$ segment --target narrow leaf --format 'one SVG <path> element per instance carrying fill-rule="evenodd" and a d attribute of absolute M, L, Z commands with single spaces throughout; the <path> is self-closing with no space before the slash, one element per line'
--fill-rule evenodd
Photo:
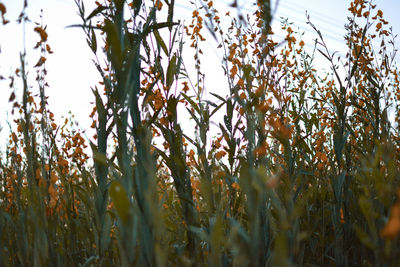
<path fill-rule="evenodd" d="M 168 50 L 166 45 L 162 38 L 161 37 L 157 29 L 156 28 L 153 32 L 154 35 L 158 44 L 159 45 L 160 45 L 166 55 L 169 56 Z"/>
<path fill-rule="evenodd" d="M 172 84 L 174 80 L 174 77 L 176 73 L 176 55 L 174 55 L 171 59 L 168 66 L 167 73 L 167 78 L 166 83 L 167 81 L 167 85 L 169 88 Z"/>
<path fill-rule="evenodd" d="M 129 219 L 129 215 L 130 205 L 128 197 L 126 191 L 121 184 L 117 181 L 113 181 L 111 184 L 109 192 L 117 212 L 123 223 L 127 223 Z"/>

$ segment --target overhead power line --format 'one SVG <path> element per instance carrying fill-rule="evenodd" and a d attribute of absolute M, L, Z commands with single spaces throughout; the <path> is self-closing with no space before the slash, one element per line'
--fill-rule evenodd
<path fill-rule="evenodd" d="M 323 37 L 339 44 L 343 44 L 343 39 L 341 39 L 336 36 L 329 34 L 324 34 Z M 302 25 L 296 24 L 296 27 L 298 27 L 300 31 L 308 32 L 313 34 L 317 34 L 315 32 L 310 26 L 306 25 Z M 177 3 L 176 6 L 182 10 L 192 11 L 193 9 L 186 5 L 180 4 Z M 191 14 L 191 12 L 188 13 L 182 12 L 184 14 L 180 14 L 180 17 L 183 18 L 191 20 L 192 19 Z M 276 33 L 274 35 L 283 40 L 284 40 L 286 36 L 284 34 Z M 310 44 L 307 40 L 303 40 L 306 41 L 306 45 L 309 49 L 313 49 L 314 48 L 313 44 Z M 244 11 L 253 13 L 256 10 L 249 10 L 251 9 L 241 7 Z M 344 55 L 341 53 L 345 51 L 337 51 L 339 56 L 340 55 L 343 59 Z M 334 52 L 328 47 L 330 53 Z M 226 5 L 228 9 L 233 9 L 227 5 Z M 226 4 L 228 4 L 228 1 L 225 1 Z M 344 45 L 343 48 L 347 48 Z M 187 14 L 186 16 L 184 15 Z"/>
<path fill-rule="evenodd" d="M 334 18 L 325 13 L 323 13 L 314 9 L 309 8 L 305 8 L 299 5 L 299 4 L 292 1 L 286 0 L 285 1 L 281 0 L 279 2 L 279 6 L 282 6 L 288 9 L 296 10 L 303 13 L 305 17 L 305 12 L 306 10 L 320 21 L 326 22 L 328 24 L 337 27 L 335 28 L 340 28 L 344 26 L 342 21 L 341 21 L 336 18 Z"/>

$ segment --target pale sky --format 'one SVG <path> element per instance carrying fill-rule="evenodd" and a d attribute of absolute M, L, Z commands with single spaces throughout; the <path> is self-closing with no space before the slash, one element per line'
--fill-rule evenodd
<path fill-rule="evenodd" d="M 88 128 L 91 122 L 89 116 L 92 106 L 87 103 L 94 101 L 90 87 L 97 84 L 99 77 L 91 61 L 92 54 L 88 47 L 81 29 L 77 28 L 64 28 L 69 25 L 81 22 L 77 14 L 77 9 L 73 0 L 28 0 L 28 5 L 27 13 L 32 21 L 39 21 L 40 10 L 43 9 L 44 15 L 43 22 L 47 24 L 48 40 L 54 54 L 48 56 L 46 64 L 48 72 L 47 79 L 51 87 L 46 91 L 50 98 L 50 108 L 58 119 L 69 111 L 73 113 L 82 128 Z M 310 50 L 316 35 L 306 23 L 305 10 L 308 10 L 312 21 L 323 33 L 331 51 L 338 51 L 343 54 L 346 52 L 343 39 L 345 33 L 344 26 L 348 13 L 347 9 L 349 0 L 280 0 L 277 9 L 273 26 L 273 30 L 279 33 L 279 17 L 286 17 L 294 23 L 293 28 L 299 27 L 301 31 L 305 31 L 306 48 Z M 19 66 L 19 53 L 22 48 L 22 26 L 15 23 L 16 19 L 21 11 L 23 0 L 0 0 L 7 8 L 6 18 L 12 22 L 4 26 L 0 24 L 0 73 L 7 77 L 10 72 Z M 207 56 L 202 61 L 205 67 L 206 81 L 210 82 L 208 87 L 210 91 L 220 86 L 214 82 L 221 80 L 222 70 L 220 66 L 220 58 L 215 49 L 216 43 L 209 37 L 210 44 L 203 44 L 203 51 Z M 398 15 L 400 8 L 400 0 L 376 0 L 377 7 L 383 11 L 385 19 L 392 25 L 394 33 L 400 33 L 400 19 Z M 1 126 L 5 129 L 1 135 L 8 131 L 7 126 L 4 122 L 6 118 L 5 110 L 9 110 L 8 98 L 10 93 L 8 82 L 0 82 L 0 105 L 2 109 L 0 116 Z M 30 49 L 38 39 L 38 35 L 31 32 L 34 27 L 34 23 L 26 25 L 28 54 L 33 55 L 28 59 L 30 67 L 36 64 L 38 54 Z M 185 19 L 188 23 L 191 19 L 191 7 L 188 1 L 176 0 L 176 18 Z M 237 0 L 244 13 L 254 11 L 253 1 Z M 215 5 L 225 7 L 234 0 L 214 0 Z M 93 10 L 93 1 L 85 0 L 87 14 Z M 35 74 L 32 70 L 29 76 L 33 81 L 30 85 L 37 86 L 34 82 Z M 0 148 L 5 148 L 1 144 Z"/>

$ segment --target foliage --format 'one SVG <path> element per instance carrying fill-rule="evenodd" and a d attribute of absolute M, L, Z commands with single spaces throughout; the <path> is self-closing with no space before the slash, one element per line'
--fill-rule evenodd
<path fill-rule="evenodd" d="M 93 54 L 93 61 L 103 79 L 92 89 L 95 101 L 91 116 L 96 134 L 89 138 L 74 126 L 73 118 L 66 118 L 64 124 L 58 125 L 47 105 L 46 59 L 52 51 L 47 41 L 46 27 L 39 23 L 34 29 L 40 39 L 35 46 L 40 55 L 35 66 L 38 94 L 29 86 L 25 59 L 26 51 L 21 52 L 21 65 L 10 79 L 10 101 L 17 112 L 10 128 L 10 137 L 0 163 L 0 265 L 69 266 L 81 265 L 122 266 L 274 266 L 349 265 L 394 266 L 398 261 L 400 222 L 400 191 L 396 191 L 399 185 L 400 169 L 399 105 L 400 101 L 399 72 L 395 64 L 394 38 L 381 11 L 369 1 L 355 0 L 350 3 L 345 40 L 349 52 L 342 59 L 331 53 L 317 27 L 309 20 L 318 37 L 313 53 L 306 52 L 300 34 L 285 20 L 281 25 L 287 34 L 283 43 L 278 42 L 270 26 L 271 12 L 269 0 L 257 0 L 257 10 L 253 15 L 233 17 L 228 13 L 223 16 L 232 22 L 225 28 L 212 1 L 200 0 L 194 7 L 191 24 L 185 25 L 174 17 L 175 1 L 104 1 L 88 14 L 83 1 L 75 0 L 83 24 L 71 26 L 82 29 Z M 204 56 L 201 48 L 208 35 L 215 40 L 224 55 L 222 66 L 225 72 L 227 95 L 208 92 L 201 61 Z M 331 66 L 331 72 L 319 73 L 314 65 L 314 52 L 322 54 Z M 181 115 L 187 112 L 194 128 L 183 127 Z M 184 49 L 191 49 L 195 59 L 186 61 L 183 56 Z M 27 23 L 26 2 L 18 22 Z M 7 24 L 5 4 L 0 3 L 3 24 Z M 212 122 L 219 127 L 215 133 L 211 130 Z M 374 46 L 374 39 L 382 42 L 379 47 Z M 188 70 L 194 64 L 194 73 Z"/>

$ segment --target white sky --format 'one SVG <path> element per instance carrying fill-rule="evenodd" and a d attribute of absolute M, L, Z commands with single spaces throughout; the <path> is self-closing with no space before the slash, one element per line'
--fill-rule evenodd
<path fill-rule="evenodd" d="M 44 22 L 47 26 L 48 40 L 54 54 L 48 56 L 46 64 L 48 72 L 47 79 L 51 87 L 46 91 L 50 98 L 50 109 L 58 118 L 70 111 L 74 114 L 83 129 L 88 128 L 91 123 L 89 116 L 92 106 L 87 103 L 94 101 L 90 87 L 96 85 L 99 80 L 99 76 L 91 61 L 92 54 L 88 47 L 81 29 L 77 28 L 64 28 L 69 25 L 81 22 L 77 14 L 77 9 L 73 0 L 28 0 L 28 5 L 27 13 L 32 21 L 39 21 L 40 9 L 44 10 Z M 307 49 L 311 50 L 312 40 L 316 35 L 306 23 L 305 9 L 309 11 L 313 23 L 322 31 L 331 50 L 345 54 L 346 50 L 342 42 L 345 31 L 343 26 L 346 22 L 348 4 L 350 0 L 280 0 L 273 26 L 273 31 L 278 31 L 280 25 L 278 17 L 286 17 L 294 23 L 294 27 L 306 32 L 305 39 Z M 6 18 L 12 22 L 4 26 L 0 25 L 0 73 L 7 77 L 9 73 L 19 66 L 19 53 L 22 49 L 22 27 L 14 22 L 22 9 L 23 0 L 0 0 L 7 8 Z M 206 87 L 209 91 L 220 90 L 219 82 L 222 73 L 220 58 L 215 49 L 216 45 L 212 38 L 208 38 L 210 44 L 203 44 L 202 50 L 206 56 L 202 61 L 208 84 Z M 394 33 L 400 33 L 400 19 L 398 15 L 400 8 L 400 0 L 376 0 L 378 8 L 382 10 L 385 18 L 393 27 Z M 8 82 L 0 82 L 0 105 L 2 109 L 0 116 L 0 124 L 4 129 L 0 134 L 3 138 L 9 127 L 5 124 L 6 112 L 10 107 L 8 100 L 10 93 Z M 38 35 L 31 32 L 35 25 L 31 24 L 26 28 L 28 54 L 33 55 L 28 60 L 29 67 L 35 65 L 39 54 L 30 50 L 38 39 Z M 185 19 L 188 23 L 191 19 L 191 7 L 187 0 L 176 0 L 177 6 L 174 18 Z M 253 1 L 237 0 L 244 12 L 254 10 Z M 215 5 L 225 7 L 234 0 L 214 0 Z M 93 1 L 85 0 L 87 14 L 93 10 Z M 36 75 L 31 69 L 30 77 L 33 81 L 31 85 L 36 86 L 34 79 Z M 191 64 L 190 60 L 186 60 L 186 64 Z M 1 143 L 0 148 L 5 148 Z M 227 85 L 224 80 L 223 86 Z M 220 14 L 224 14 L 221 10 Z"/>

